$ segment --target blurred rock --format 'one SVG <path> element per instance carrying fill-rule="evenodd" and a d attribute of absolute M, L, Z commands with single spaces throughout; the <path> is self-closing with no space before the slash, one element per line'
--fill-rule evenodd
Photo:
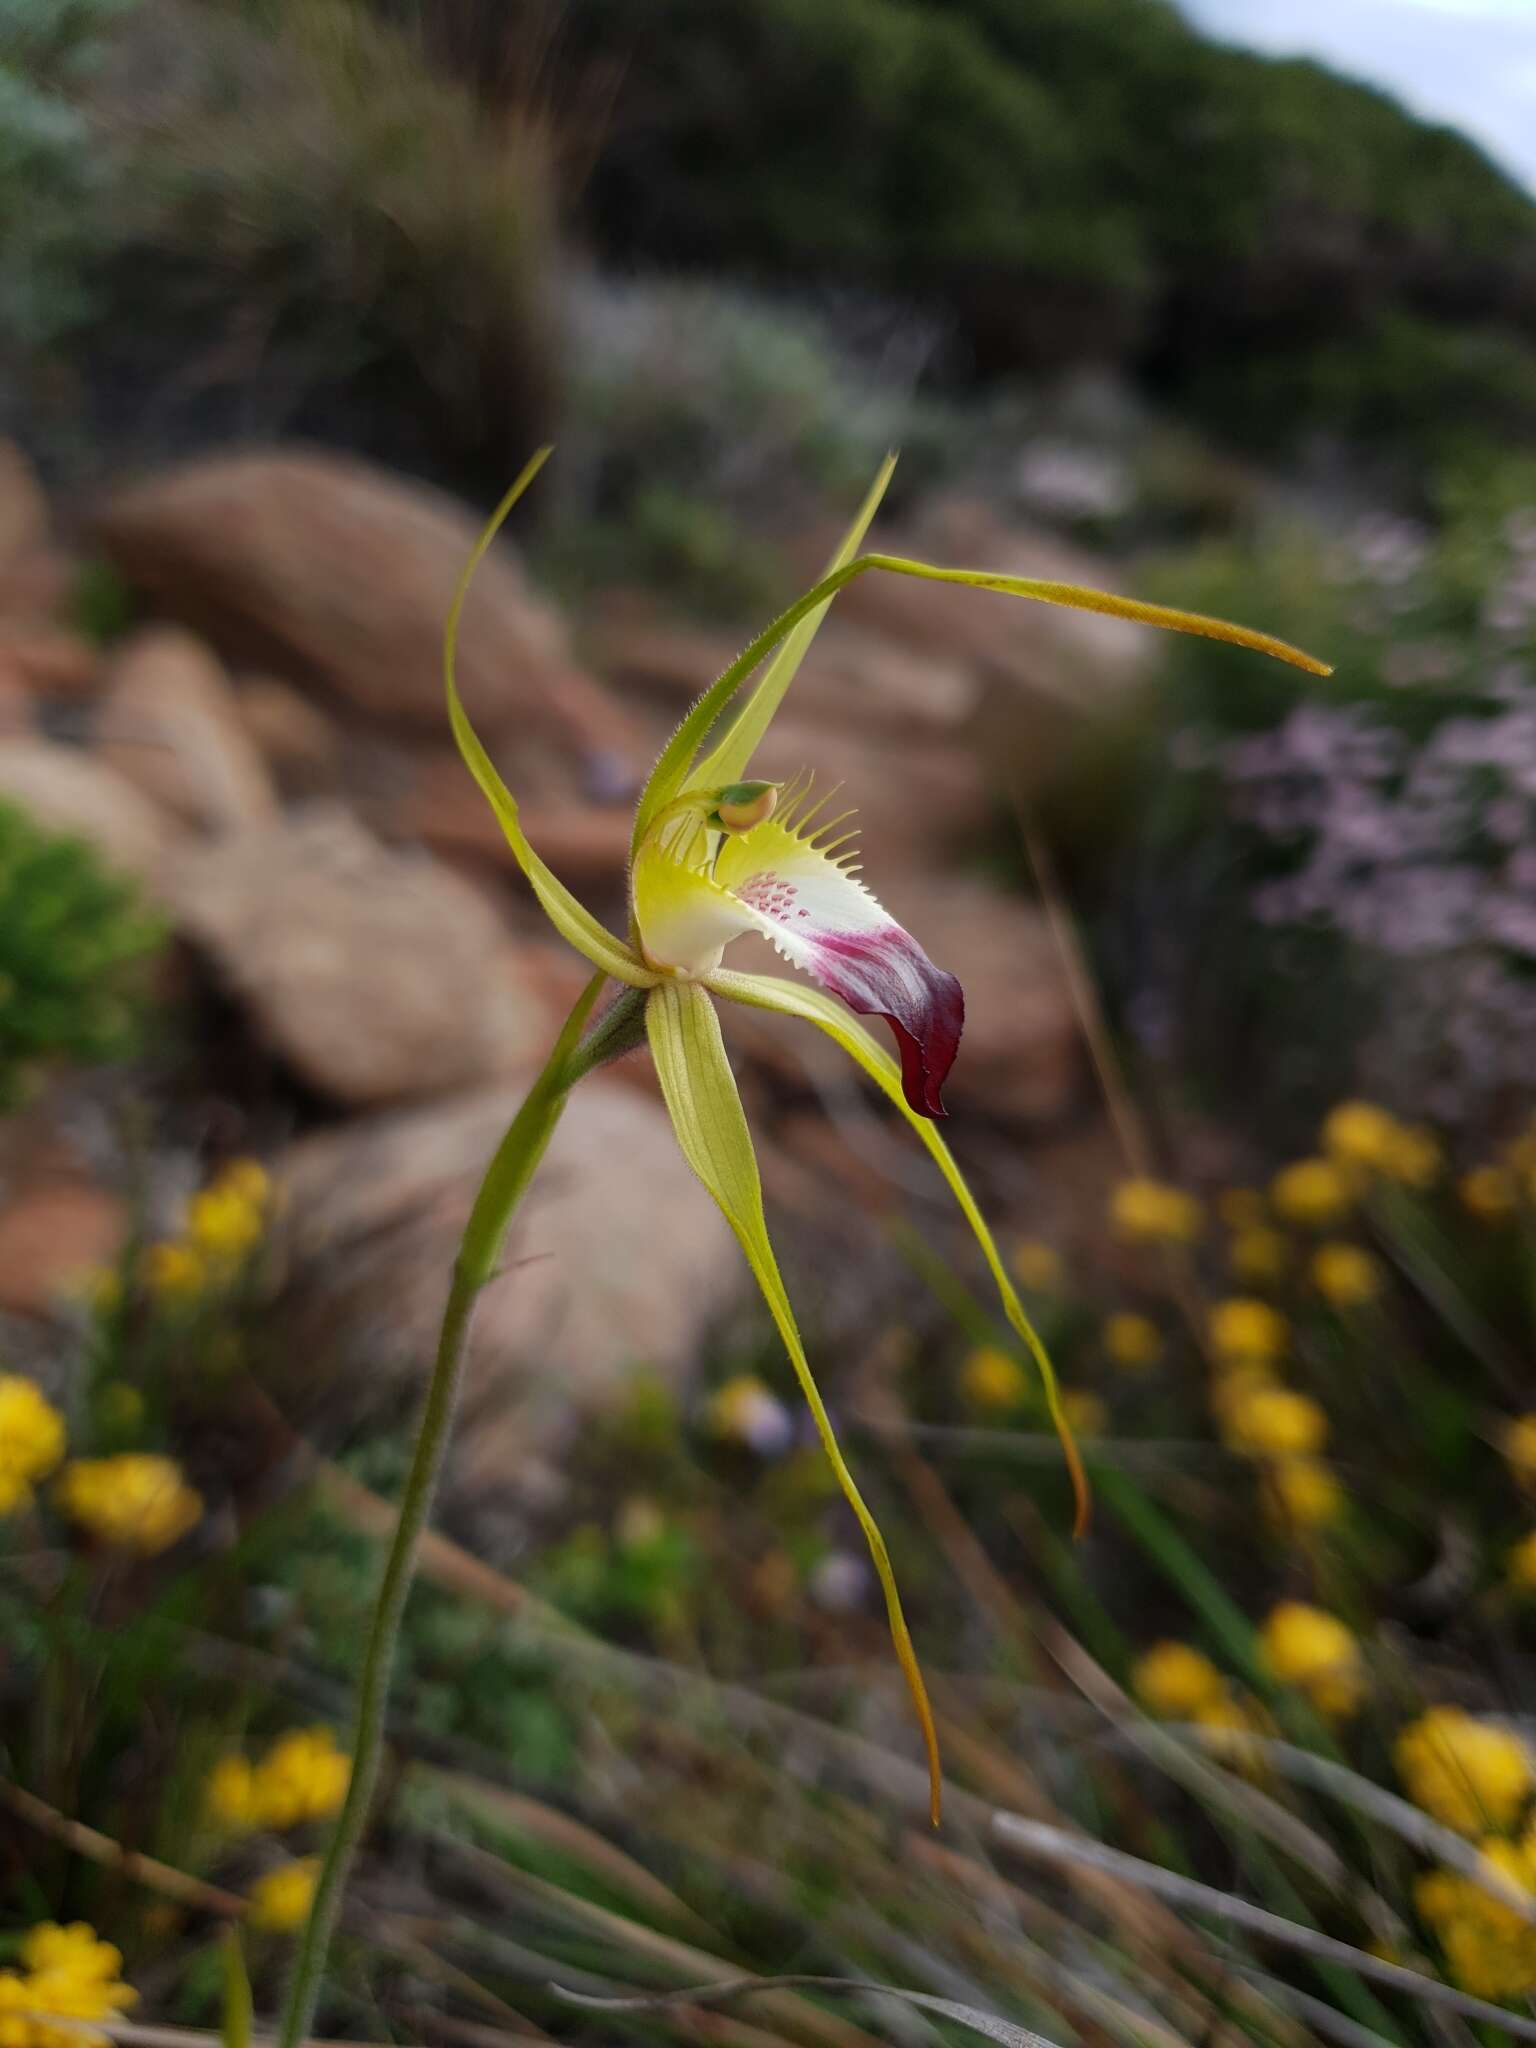
<path fill-rule="evenodd" d="M 666 1113 L 653 1101 L 602 1076 L 577 1088 L 517 1217 L 501 1276 L 485 1291 L 471 1344 L 465 1411 L 453 1455 L 461 1487 L 514 1495 L 536 1461 L 553 1455 L 591 1413 L 612 1405 L 640 1366 L 679 1384 L 693 1367 L 712 1323 L 747 1297 L 751 1284 L 729 1228 L 681 1156 Z M 523 1097 L 521 1084 L 478 1093 L 304 1139 L 281 1162 L 303 1350 L 340 1350 L 371 1376 L 389 1367 L 424 1370 L 433 1352 L 451 1261 L 484 1167 Z"/>
<path fill-rule="evenodd" d="M 276 677 L 254 676 L 240 679 L 236 708 L 244 729 L 264 757 L 280 788 L 289 795 L 300 796 L 331 792 L 337 783 L 345 743 L 334 721 L 302 693 Z"/>
<path fill-rule="evenodd" d="M 440 646 L 446 614 L 480 526 L 479 517 L 447 496 L 356 459 L 301 450 L 275 450 L 205 459 L 121 490 L 101 508 L 95 525 L 100 542 L 130 581 L 153 595 L 162 611 L 202 629 L 229 655 L 287 670 L 295 663 L 349 704 L 380 719 L 435 731 L 444 725 Z M 532 592 L 511 544 L 501 540 L 481 565 L 464 617 L 458 661 L 460 691 L 476 723 L 542 732 L 599 763 L 626 751 L 633 737 L 619 710 L 571 658 L 564 626 L 555 611 Z"/>
<path fill-rule="evenodd" d="M 36 708 L 34 700 L 17 679 L 0 662 L 0 740 L 38 734 L 39 728 L 35 714 Z"/>
<path fill-rule="evenodd" d="M 30 461 L 14 442 L 0 440 L 0 566 L 27 552 L 47 544 L 51 523 L 47 499 Z"/>
<path fill-rule="evenodd" d="M 928 647 L 917 652 L 881 631 L 842 622 L 836 605 L 812 643 L 787 701 L 800 716 L 817 722 L 909 736 L 932 731 L 954 733 L 976 710 L 982 688 L 980 677 L 962 661 L 948 660 Z M 658 617 L 650 603 L 622 590 L 603 601 L 586 642 L 604 676 L 626 694 L 637 691 L 664 701 L 673 717 L 715 681 L 749 639 L 749 631 L 728 635 Z M 737 701 L 744 703 L 750 682 Z"/>
<path fill-rule="evenodd" d="M 1130 464 L 1124 455 L 1082 443 L 1045 437 L 1029 443 L 1020 455 L 1014 469 L 1013 486 L 1021 505 L 1036 518 L 1064 522 L 1111 521 L 1125 516 L 1134 504 L 1135 486 Z"/>
<path fill-rule="evenodd" d="M 0 736 L 0 796 L 23 808 L 38 822 L 58 832 L 72 834 L 92 845 L 107 863 L 152 886 L 158 879 L 166 857 L 180 835 L 176 824 L 145 795 L 106 764 L 45 738 Z"/>
<path fill-rule="evenodd" d="M 395 853 L 382 846 L 346 811 L 328 805 L 186 855 L 178 864 L 170 892 L 181 930 L 205 953 L 260 1032 L 310 1087 L 340 1103 L 377 1105 L 448 1091 L 506 1072 L 524 1060 L 546 1035 L 546 1018 L 518 970 L 514 948 L 493 911 L 472 886 L 426 857 Z"/>
<path fill-rule="evenodd" d="M 981 759 L 970 743 L 931 736 L 902 738 L 883 731 L 860 731 L 824 721 L 810 710 L 811 696 L 800 692 L 801 679 L 753 759 L 754 773 L 787 779 L 805 768 L 815 773 L 817 791 L 831 794 L 824 816 L 854 809 L 848 825 L 857 829 L 865 881 L 882 898 L 889 877 L 915 868 L 927 872 L 948 862 L 985 837 L 994 800 Z"/>
<path fill-rule="evenodd" d="M 0 671 L 35 698 L 75 701 L 93 696 L 101 681 L 102 664 L 97 648 L 84 637 L 65 628 L 29 620 L 0 624 Z"/>
<path fill-rule="evenodd" d="M 97 716 L 97 756 L 191 825 L 220 836 L 272 822 L 278 814 L 277 795 L 263 759 L 241 721 L 231 685 L 220 663 L 203 642 L 179 627 L 150 626 L 134 634 L 116 654 Z"/>
<path fill-rule="evenodd" d="M 1072 1111 L 1083 1092 L 1086 1074 L 1081 1034 L 1055 942 L 1043 912 L 972 877 L 956 876 L 906 880 L 892 906 L 934 959 L 959 977 L 965 992 L 966 1020 L 959 1055 L 944 1093 L 951 1112 L 966 1108 L 1001 1121 L 1048 1124 Z"/>
<path fill-rule="evenodd" d="M 649 593 L 622 588 L 601 594 L 584 626 L 584 650 L 610 685 L 629 702 L 637 695 L 656 699 L 674 719 L 721 674 L 746 643 L 749 634 L 733 635 L 675 619 L 663 612 Z"/>
<path fill-rule="evenodd" d="M 114 1260 L 130 1227 L 124 1203 L 89 1181 L 46 1181 L 8 1194 L 0 1213 L 0 1310 L 36 1316 L 45 1315 L 92 1271 Z"/>
<path fill-rule="evenodd" d="M 1090 713 L 1142 681 L 1156 655 L 1154 634 L 1129 622 L 972 588 L 871 571 L 850 584 L 836 601 L 841 618 L 886 636 L 910 651 L 927 650 L 951 661 L 972 665 L 981 675 Z M 954 496 L 936 500 L 910 528 L 880 537 L 886 552 L 944 564 L 1113 589 L 1120 579 L 1111 565 L 1044 532 L 1008 524 L 985 501 Z"/>
<path fill-rule="evenodd" d="M 49 543 L 26 547 L 8 559 L 0 559 L 0 619 L 42 622 L 53 619 L 62 611 L 80 576 L 80 564 L 74 557 Z"/>
<path fill-rule="evenodd" d="M 952 735 L 963 730 L 979 705 L 982 684 L 973 669 L 932 649 L 913 650 L 887 635 L 853 625 L 834 624 L 835 612 L 817 636 L 792 687 L 794 707 L 799 714 L 862 732 L 878 730 L 903 739 L 927 734 Z"/>
<path fill-rule="evenodd" d="M 517 863 L 497 817 L 480 794 L 457 751 L 447 748 L 417 752 L 404 787 L 371 814 L 386 837 L 416 840 L 447 856 L 471 856 L 517 873 Z M 630 807 L 596 807 L 573 795 L 562 801 L 520 802 L 523 828 L 543 859 L 568 882 L 622 885 L 628 863 L 632 816 Z M 561 777 L 534 773 L 532 784 L 543 793 Z"/>

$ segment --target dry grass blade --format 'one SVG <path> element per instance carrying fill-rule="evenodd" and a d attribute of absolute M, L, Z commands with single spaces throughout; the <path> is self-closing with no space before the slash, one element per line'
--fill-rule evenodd
<path fill-rule="evenodd" d="M 1246 1965 L 1233 1962 L 1232 1967 L 1245 1981 L 1259 1988 L 1313 2026 L 1319 2034 L 1340 2044 L 1340 2048 L 1396 2048 L 1387 2038 L 1338 2011 L 1336 2007 Z"/>
<path fill-rule="evenodd" d="M 740 1977 L 673 1993 L 615 2000 L 597 1999 L 564 1990 L 556 1983 L 550 1988 L 571 2003 L 603 2012 L 654 2012 L 675 2003 L 703 2003 L 777 1989 L 814 1988 L 898 1999 L 955 2021 L 1008 2048 L 1056 2048 L 1056 2044 L 1026 2028 L 953 2000 L 864 1980 L 817 1976 L 786 1976 L 768 1979 Z"/>
<path fill-rule="evenodd" d="M 467 1774 L 418 1765 L 415 1770 L 467 1811 L 522 1833 L 572 1858 L 644 1908 L 688 1927 L 696 1938 L 714 1939 L 714 1931 L 686 1903 L 643 1866 L 594 1829 L 537 1799 Z"/>
<path fill-rule="evenodd" d="M 460 1843 L 456 1852 L 511 1891 L 538 1902 L 563 1919 L 600 1932 L 619 1946 L 675 1972 L 693 1973 L 721 1962 L 722 1958 L 629 1919 L 596 1902 L 581 1897 L 532 1874 L 510 1867 L 485 1851 Z M 872 2039 L 852 2025 L 820 2010 L 814 2003 L 769 1987 L 777 2020 L 798 2034 L 828 2043 L 830 2048 L 877 2048 Z"/>
<path fill-rule="evenodd" d="M 1252 1756 L 1285 1777 L 1328 1793 L 1399 1835 L 1414 1847 L 1463 1874 L 1532 1925 L 1536 1925 L 1536 1899 L 1502 1877 L 1474 1845 L 1399 1796 L 1375 1785 L 1347 1766 L 1270 1737 L 1223 1731 L 1214 1736 L 1191 1723 L 1163 1731 L 1171 1738 L 1219 1745 L 1222 1753 L 1236 1757 Z"/>
<path fill-rule="evenodd" d="M 1536 2040 L 1536 2018 L 1520 2017 L 1506 2008 L 1472 1996 L 1220 1890 L 1112 1848 L 1021 1817 L 1000 1812 L 993 1815 L 992 1832 L 995 1841 L 1035 1860 L 1058 1866 L 1079 1861 L 1122 1875 L 1197 1912 L 1207 1913 L 1270 1940 L 1349 1970 L 1419 2001 L 1499 2026 L 1523 2039 Z"/>
<path fill-rule="evenodd" d="M 190 1908 L 234 1920 L 245 1916 L 249 1904 L 244 1898 L 124 1846 L 111 1837 L 66 1816 L 31 1793 L 8 1781 L 0 1781 L 0 1803 L 29 1825 L 81 1855 Z"/>

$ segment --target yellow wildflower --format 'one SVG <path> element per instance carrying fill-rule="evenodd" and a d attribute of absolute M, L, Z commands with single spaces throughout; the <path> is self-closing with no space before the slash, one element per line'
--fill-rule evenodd
<path fill-rule="evenodd" d="M 1355 1635 L 1335 1616 L 1306 1602 L 1288 1601 L 1274 1607 L 1261 1632 L 1262 1651 L 1269 1670 L 1279 1682 L 1305 1691 L 1319 1711 L 1333 1717 L 1347 1717 L 1358 1710 L 1365 1688 L 1365 1672 Z"/>
<path fill-rule="evenodd" d="M 1499 1436 L 1499 1447 L 1514 1476 L 1523 1486 L 1536 1487 L 1536 1413 L 1527 1413 L 1508 1421 L 1502 1426 Z"/>
<path fill-rule="evenodd" d="M 109 1458 L 75 1461 L 66 1466 L 58 1483 L 58 1498 L 63 1511 L 103 1543 L 151 1557 L 176 1543 L 199 1519 L 203 1510 L 202 1497 L 184 1481 L 180 1466 L 171 1458 L 149 1453 L 124 1453 Z"/>
<path fill-rule="evenodd" d="M 276 1740 L 256 1768 L 254 1776 L 255 1807 L 260 1823 L 276 1830 L 330 1817 L 339 1810 L 345 1796 L 351 1772 L 350 1758 L 336 1747 L 333 1730 L 323 1725 L 304 1730 L 296 1730 Z"/>
<path fill-rule="evenodd" d="M 194 1195 L 188 1205 L 187 1232 L 189 1243 L 211 1263 L 230 1265 L 244 1259 L 259 1241 L 264 1231 L 264 1212 L 235 1189 L 217 1184 Z"/>
<path fill-rule="evenodd" d="M 1103 1341 L 1110 1359 L 1125 1371 L 1138 1372 L 1156 1365 L 1162 1357 L 1164 1349 L 1163 1338 L 1156 1325 L 1146 1316 L 1133 1312 L 1121 1312 L 1110 1316 L 1103 1325 Z"/>
<path fill-rule="evenodd" d="M 312 1856 L 290 1861 L 266 1873 L 253 1884 L 249 1894 L 251 1923 L 255 1926 L 272 1932 L 291 1932 L 303 1926 L 312 1905 L 319 1872 L 319 1858 Z"/>
<path fill-rule="evenodd" d="M 1226 1696 L 1226 1683 L 1216 1666 L 1193 1646 L 1174 1640 L 1164 1640 L 1152 1646 L 1136 1661 L 1131 1674 L 1132 1689 L 1147 1711 L 1166 1719 L 1190 1719 Z"/>
<path fill-rule="evenodd" d="M 1343 1491 L 1331 1468 L 1316 1458 L 1296 1456 L 1280 1458 L 1270 1468 L 1267 1475 L 1268 1489 L 1279 1519 L 1294 1530 L 1310 1530 L 1326 1526 L 1338 1519 L 1346 1503 Z"/>
<path fill-rule="evenodd" d="M 0 2048 L 32 2048 L 34 2037 L 34 2023 L 21 2016 L 34 2010 L 26 1979 L 14 1970 L 0 1969 Z"/>
<path fill-rule="evenodd" d="M 1061 1393 L 1061 1407 L 1069 1425 L 1076 1435 L 1087 1438 L 1102 1436 L 1107 1428 L 1109 1419 L 1107 1405 L 1098 1394 L 1090 1390 L 1075 1388 L 1064 1388 Z"/>
<path fill-rule="evenodd" d="M 1228 1248 L 1229 1265 L 1235 1277 L 1253 1284 L 1271 1284 L 1282 1278 L 1289 1262 L 1290 1244 L 1284 1233 L 1272 1227 L 1255 1225 L 1244 1229 L 1232 1238 Z"/>
<path fill-rule="evenodd" d="M 192 1300 L 202 1290 L 207 1276 L 205 1264 L 197 1250 L 183 1242 L 166 1240 L 150 1245 L 145 1251 L 143 1261 L 143 1280 L 150 1293 L 161 1300 L 176 1303 Z"/>
<path fill-rule="evenodd" d="M 1313 1258 L 1311 1268 L 1313 1282 L 1325 1299 L 1336 1308 L 1344 1309 L 1364 1306 L 1377 1299 L 1382 1291 L 1385 1277 L 1380 1261 L 1364 1248 L 1345 1242 L 1331 1241 L 1320 1246 Z"/>
<path fill-rule="evenodd" d="M 1443 1151 L 1435 1134 L 1424 1125 L 1400 1127 L 1384 1170 L 1392 1178 L 1415 1190 L 1422 1191 L 1432 1186 L 1443 1169 Z"/>
<path fill-rule="evenodd" d="M 1284 1219 L 1306 1227 L 1325 1227 L 1339 1221 L 1352 1206 L 1352 1189 L 1340 1167 L 1329 1159 L 1318 1157 L 1297 1161 L 1281 1170 L 1271 1183 L 1271 1199 L 1276 1210 Z"/>
<path fill-rule="evenodd" d="M 1116 1231 L 1129 1241 L 1146 1243 L 1191 1244 L 1200 1236 L 1205 1221 L 1201 1203 L 1182 1189 L 1153 1179 L 1133 1178 L 1120 1183 L 1114 1191 L 1109 1215 Z"/>
<path fill-rule="evenodd" d="M 1386 1172 L 1402 1133 L 1402 1127 L 1389 1112 L 1367 1101 L 1352 1100 L 1339 1103 L 1324 1120 L 1321 1134 L 1324 1151 L 1331 1157 L 1345 1164 Z"/>
<path fill-rule="evenodd" d="M 20 1948 L 21 1971 L 0 1970 L 0 2048 L 79 2048 L 80 2042 L 101 2038 L 79 2025 L 50 2026 L 44 2019 L 22 2019 L 22 2013 L 52 2015 L 63 2021 L 85 2022 L 109 2019 L 134 2003 L 137 1994 L 120 1980 L 122 1958 L 116 1947 L 98 1940 L 93 1929 L 82 1922 L 66 1926 L 46 1922 L 30 1929 Z"/>
<path fill-rule="evenodd" d="M 1505 1570 L 1508 1583 L 1515 1590 L 1523 1594 L 1536 1593 L 1536 1532 L 1532 1532 L 1515 1544 L 1507 1553 Z"/>
<path fill-rule="evenodd" d="M 1232 1447 L 1258 1456 L 1289 1457 L 1313 1455 L 1322 1449 L 1328 1437 L 1328 1421 L 1320 1405 L 1306 1396 L 1278 1386 L 1256 1388 L 1230 1404 L 1224 1416 L 1226 1438 Z"/>
<path fill-rule="evenodd" d="M 1413 1802 L 1447 1825 L 1467 1835 L 1511 1826 L 1524 1806 L 1536 1779 L 1531 1752 L 1519 1738 L 1506 1730 L 1477 1719 L 1456 1706 L 1432 1708 L 1401 1732 L 1393 1749 L 1397 1769 Z"/>
<path fill-rule="evenodd" d="M 1225 1369 L 1213 1380 L 1210 1396 L 1212 1412 L 1224 1426 L 1227 1418 L 1253 1394 L 1277 1390 L 1281 1384 L 1271 1366 L 1245 1362 L 1235 1367 Z"/>
<path fill-rule="evenodd" d="M 1235 1297 L 1214 1304 L 1208 1317 L 1208 1337 L 1213 1353 L 1222 1364 L 1233 1365 L 1247 1363 L 1272 1364 L 1284 1354 L 1290 1337 L 1286 1319 L 1266 1302 L 1250 1297 Z"/>
<path fill-rule="evenodd" d="M 1458 1195 L 1463 1207 L 1480 1222 L 1490 1223 L 1503 1221 L 1513 1214 L 1518 1204 L 1518 1189 L 1513 1175 L 1502 1166 L 1486 1164 L 1472 1169 L 1462 1176 L 1458 1184 Z"/>
<path fill-rule="evenodd" d="M 1035 1240 L 1023 1240 L 1014 1247 L 1012 1262 L 1014 1275 L 1023 1288 L 1038 1293 L 1055 1293 L 1061 1290 L 1064 1279 L 1064 1267 L 1060 1254 L 1051 1246 Z"/>
<path fill-rule="evenodd" d="M 47 1475 L 64 1455 L 65 1437 L 63 1419 L 32 1380 L 18 1375 L 0 1374 L 0 1516 L 26 1506 L 30 1502 L 33 1483 Z"/>
<path fill-rule="evenodd" d="M 1450 1975 L 1468 1992 L 1487 1999 L 1508 2000 L 1525 1997 L 1536 1990 L 1536 1924 L 1464 1873 L 1441 1868 L 1426 1873 L 1415 1882 L 1414 1895 L 1419 1916 L 1434 1930 L 1446 1955 Z M 1536 1896 L 1536 1867 L 1529 1849 L 1492 1836 L 1480 1845 L 1481 1858 L 1490 1872 L 1520 1892 Z"/>
<path fill-rule="evenodd" d="M 1016 1409 L 1028 1399 L 1031 1389 L 1029 1377 L 1018 1361 L 1009 1353 L 995 1346 L 979 1346 L 970 1353 L 962 1369 L 961 1384 L 966 1400 L 979 1409 L 997 1412 Z"/>
<path fill-rule="evenodd" d="M 266 1169 L 252 1157 L 237 1157 L 226 1164 L 219 1175 L 215 1185 L 228 1192 L 236 1195 L 254 1209 L 265 1210 L 271 1205 L 272 1185 Z"/>
<path fill-rule="evenodd" d="M 261 1818 L 257 1796 L 255 1774 L 249 1761 L 242 1754 L 221 1758 L 207 1778 L 204 1797 L 210 1815 L 219 1826 L 231 1832 L 260 1826 Z"/>

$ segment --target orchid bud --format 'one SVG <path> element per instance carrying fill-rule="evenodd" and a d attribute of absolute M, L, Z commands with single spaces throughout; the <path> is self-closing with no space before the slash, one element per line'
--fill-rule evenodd
<path fill-rule="evenodd" d="M 726 785 L 717 792 L 715 806 L 708 818 L 710 825 L 731 833 L 744 833 L 772 816 L 778 804 L 779 784 L 763 781 L 745 781 Z"/>

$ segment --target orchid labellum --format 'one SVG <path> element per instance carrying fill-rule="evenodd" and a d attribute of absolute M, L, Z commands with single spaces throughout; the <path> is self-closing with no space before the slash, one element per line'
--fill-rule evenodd
<path fill-rule="evenodd" d="M 961 986 L 886 912 L 855 871 L 848 811 L 830 816 L 808 773 L 786 786 L 749 777 L 751 761 L 836 591 L 859 574 L 876 571 L 956 583 L 1227 640 L 1322 674 L 1325 666 L 1274 639 L 1227 623 L 1077 587 L 856 553 L 894 466 L 888 459 L 825 578 L 777 619 L 694 705 L 665 748 L 638 800 L 632 837 L 629 933 L 622 939 L 603 927 L 546 867 L 523 833 L 517 807 L 470 724 L 454 684 L 454 657 L 459 619 L 473 570 L 549 451 L 542 451 L 513 485 L 480 540 L 455 598 L 444 643 L 449 715 L 464 759 L 494 809 L 527 880 L 553 925 L 599 972 L 636 992 L 650 1049 L 679 1144 L 740 1242 L 793 1365 L 839 1483 L 863 1529 L 885 1597 L 892 1637 L 923 1729 L 937 1821 L 940 1776 L 933 1722 L 883 1538 L 844 1460 L 808 1361 L 767 1231 L 756 1159 L 721 1033 L 715 1002 L 723 1000 L 796 1017 L 834 1039 L 909 1122 L 953 1192 L 994 1279 L 1008 1320 L 1037 1363 L 1084 1516 L 1087 1488 L 1062 1412 L 1050 1363 L 1007 1275 L 989 1230 L 934 1124 L 944 1113 L 940 1092 L 960 1045 L 964 1013 Z M 735 940 L 763 938 L 809 980 L 805 986 L 723 964 Z M 894 1059 L 854 1015 L 883 1018 L 895 1038 Z M 728 721 L 738 690 L 761 668 L 755 687 Z"/>

